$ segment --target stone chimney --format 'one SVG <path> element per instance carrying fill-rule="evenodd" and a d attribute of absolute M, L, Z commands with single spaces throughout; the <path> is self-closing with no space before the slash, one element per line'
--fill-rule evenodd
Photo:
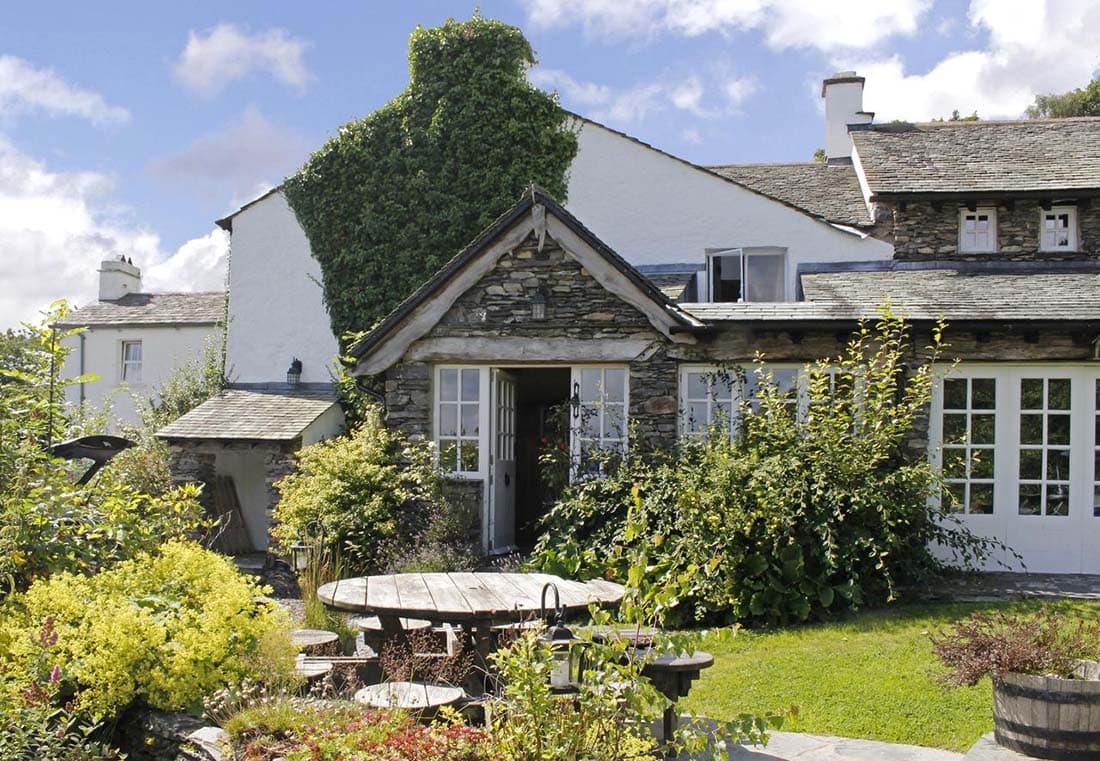
<path fill-rule="evenodd" d="M 848 124 L 869 124 L 873 119 L 873 112 L 863 112 L 863 91 L 865 78 L 858 76 L 855 71 L 842 71 L 823 81 L 822 96 L 825 100 L 825 155 L 829 162 L 842 163 L 851 160 L 851 143 L 848 133 Z"/>
<path fill-rule="evenodd" d="M 140 269 L 125 257 L 121 256 L 116 259 L 103 260 L 99 271 L 99 301 L 112 301 L 117 300 L 128 294 L 141 292 L 142 283 Z"/>

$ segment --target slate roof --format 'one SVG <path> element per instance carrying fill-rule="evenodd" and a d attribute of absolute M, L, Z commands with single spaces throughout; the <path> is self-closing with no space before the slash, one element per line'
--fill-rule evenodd
<path fill-rule="evenodd" d="M 695 273 L 652 273 L 642 272 L 643 277 L 650 282 L 669 299 L 674 302 L 680 301 L 690 280 L 695 277 Z"/>
<path fill-rule="evenodd" d="M 335 394 L 318 392 L 262 391 L 231 389 L 220 393 L 157 432 L 156 436 L 163 439 L 240 440 L 265 441 L 290 441 L 296 438 L 313 422 L 336 403 Z"/>
<path fill-rule="evenodd" d="M 857 227 L 868 227 L 873 225 L 854 167 L 850 164 L 827 164 L 823 162 L 804 162 L 780 164 L 744 164 L 706 167 L 711 171 L 744 185 L 751 189 L 779 199 L 833 223 Z"/>
<path fill-rule="evenodd" d="M 61 323 L 59 327 L 96 326 L 158 326 L 218 324 L 224 320 L 227 294 L 223 292 L 162 293 L 132 293 L 113 301 L 99 301 L 75 310 Z"/>
<path fill-rule="evenodd" d="M 911 320 L 936 320 L 942 317 L 949 322 L 1021 322 L 1100 321 L 1100 271 L 1045 272 L 955 268 L 902 270 L 809 272 L 801 274 L 801 283 L 806 301 L 774 304 L 680 304 L 681 308 L 707 323 L 753 321 L 851 321 L 876 317 L 881 304 L 887 300 L 898 315 Z"/>
<path fill-rule="evenodd" d="M 1085 189 L 1100 189 L 1100 116 L 1049 120 L 945 122 L 917 124 L 885 124 L 851 128 L 850 132 L 872 194 L 877 195 L 924 193 L 1027 192 Z"/>

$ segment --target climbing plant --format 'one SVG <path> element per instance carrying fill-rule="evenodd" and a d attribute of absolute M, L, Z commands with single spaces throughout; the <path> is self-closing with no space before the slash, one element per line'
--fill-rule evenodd
<path fill-rule="evenodd" d="M 409 47 L 410 82 L 406 90 L 374 113 L 347 124 L 284 183 L 285 193 L 306 233 L 322 271 L 324 296 L 335 335 L 347 338 L 348 334 L 369 329 L 517 200 L 528 183 L 537 183 L 558 199 L 565 199 L 566 172 L 577 150 L 577 139 L 555 97 L 529 85 L 525 73 L 535 60 L 531 46 L 517 27 L 475 15 L 473 19 L 413 30 Z"/>

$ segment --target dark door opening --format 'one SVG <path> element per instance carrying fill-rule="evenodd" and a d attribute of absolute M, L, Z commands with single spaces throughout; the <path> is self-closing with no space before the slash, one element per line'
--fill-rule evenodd
<path fill-rule="evenodd" d="M 549 480 L 540 468 L 539 455 L 543 448 L 560 448 L 563 458 L 568 458 L 569 442 L 567 409 L 571 374 L 569 367 L 528 367 L 508 370 L 516 380 L 516 437 L 515 441 L 516 475 L 515 542 L 521 549 L 531 549 L 539 535 L 538 523 L 545 514 L 553 496 Z"/>

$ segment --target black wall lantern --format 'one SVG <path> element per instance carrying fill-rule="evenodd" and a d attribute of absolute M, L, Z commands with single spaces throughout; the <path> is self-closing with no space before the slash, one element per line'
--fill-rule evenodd
<path fill-rule="evenodd" d="M 529 300 L 531 308 L 531 320 L 545 320 L 548 301 L 548 294 L 542 286 L 529 290 Z"/>
<path fill-rule="evenodd" d="M 302 362 L 297 358 L 293 358 L 290 366 L 287 371 L 287 384 L 290 386 L 295 387 L 299 385 L 301 379 L 302 367 Z"/>
<path fill-rule="evenodd" d="M 551 691 L 564 693 L 575 692 L 583 671 L 583 666 L 575 647 L 578 641 L 574 634 L 564 625 L 564 611 L 560 601 L 558 588 L 552 583 L 547 583 L 542 590 L 540 605 L 540 615 L 548 624 L 540 639 L 550 647 L 553 662 L 549 676 Z M 554 606 L 551 610 L 546 607 L 547 592 L 552 590 L 554 594 Z"/>

